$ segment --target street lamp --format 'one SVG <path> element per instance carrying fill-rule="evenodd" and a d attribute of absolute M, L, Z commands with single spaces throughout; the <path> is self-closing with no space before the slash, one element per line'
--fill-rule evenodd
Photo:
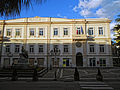
<path fill-rule="evenodd" d="M 55 66 L 56 67 L 56 64 L 57 58 L 55 57 L 60 55 L 60 49 L 59 49 L 55 47 L 54 49 L 50 51 L 50 55 L 53 56 L 55 56 L 54 60 Z M 56 68 L 55 70 L 55 80 L 57 80 L 56 77 Z"/>
<path fill-rule="evenodd" d="M 10 52 L 8 52 L 7 55 L 8 56 L 10 61 L 11 61 L 11 57 L 14 55 Z M 14 64 L 14 63 L 13 61 L 12 64 L 12 68 Z"/>
<path fill-rule="evenodd" d="M 120 46 L 115 46 L 117 47 L 117 51 L 118 61 L 118 66 L 120 66 L 120 57 L 119 59 L 120 53 Z"/>

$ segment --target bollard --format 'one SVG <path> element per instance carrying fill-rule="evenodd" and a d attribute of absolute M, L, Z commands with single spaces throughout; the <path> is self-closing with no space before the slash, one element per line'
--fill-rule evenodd
<path fill-rule="evenodd" d="M 75 81 L 79 81 L 79 73 L 77 69 L 77 67 L 75 68 L 74 79 Z"/>
<path fill-rule="evenodd" d="M 18 79 L 17 73 L 16 69 L 13 69 L 12 75 L 12 79 L 10 80 L 14 81 L 17 81 Z"/>
<path fill-rule="evenodd" d="M 96 80 L 99 81 L 103 81 L 103 77 L 99 68 L 98 67 L 98 72 L 96 76 Z"/>
<path fill-rule="evenodd" d="M 35 67 L 33 74 L 33 81 L 38 81 L 38 73 L 36 68 Z"/>

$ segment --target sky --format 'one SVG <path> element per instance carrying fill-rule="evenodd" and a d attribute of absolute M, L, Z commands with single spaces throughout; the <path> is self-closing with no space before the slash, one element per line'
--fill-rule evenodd
<path fill-rule="evenodd" d="M 37 16 L 42 17 L 53 17 L 62 18 L 75 19 L 92 18 L 108 18 L 112 21 L 110 25 L 111 29 L 116 24 L 115 21 L 114 21 L 118 14 L 119 16 L 120 12 L 120 0 L 45 0 L 47 1 L 41 4 L 37 4 L 33 2 L 35 0 L 32 0 L 33 5 L 28 9 L 22 8 L 20 16 L 5 18 L 4 17 L 0 17 L 0 20 L 7 19 L 22 18 L 29 17 L 33 17 Z"/>

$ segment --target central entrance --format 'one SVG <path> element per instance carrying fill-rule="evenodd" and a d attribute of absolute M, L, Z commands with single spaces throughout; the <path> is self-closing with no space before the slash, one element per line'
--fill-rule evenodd
<path fill-rule="evenodd" d="M 83 66 L 83 58 L 82 53 L 78 52 L 76 55 L 76 66 Z"/>

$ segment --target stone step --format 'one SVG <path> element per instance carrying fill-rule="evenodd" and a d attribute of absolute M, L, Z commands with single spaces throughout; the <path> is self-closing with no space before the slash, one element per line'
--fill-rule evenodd
<path fill-rule="evenodd" d="M 79 84 L 82 90 L 115 90 L 113 88 L 103 82 L 79 82 Z"/>

